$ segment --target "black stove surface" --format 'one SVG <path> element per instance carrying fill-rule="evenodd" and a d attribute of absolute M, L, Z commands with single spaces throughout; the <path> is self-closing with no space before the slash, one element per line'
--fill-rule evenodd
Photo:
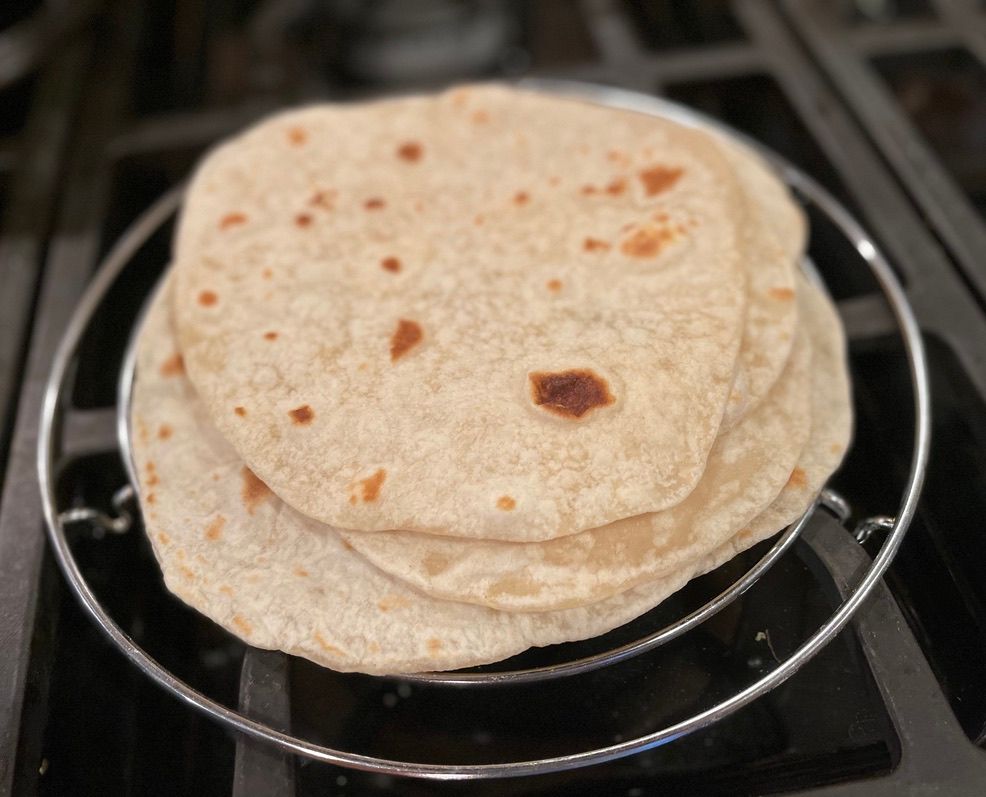
<path fill-rule="evenodd" d="M 0 794 L 986 794 L 986 551 L 979 530 L 986 511 L 986 259 L 975 259 L 985 233 L 981 217 L 985 14 L 971 2 L 80 2 L 71 20 L 53 24 L 40 3 L 23 3 L 0 19 L 4 33 L 34 25 L 37 54 L 6 61 L 0 37 L 0 642 L 11 652 L 0 662 Z M 913 303 L 928 347 L 934 400 L 934 447 L 923 504 L 884 586 L 855 622 L 790 681 L 745 709 L 701 732 L 613 763 L 556 775 L 472 784 L 430 783 L 355 772 L 258 751 L 153 685 L 102 638 L 70 593 L 42 543 L 32 451 L 41 386 L 58 334 L 98 259 L 146 205 L 184 178 L 204 148 L 276 107 L 526 73 L 597 81 L 669 96 L 746 131 L 816 177 L 853 210 L 885 248 Z M 362 753 L 443 762 L 502 761 L 577 751 L 639 735 L 682 718 L 752 682 L 809 637 L 855 581 L 880 537 L 863 546 L 822 511 L 792 553 L 718 617 L 656 652 L 594 673 L 511 689 L 453 689 L 336 673 L 290 659 L 291 732 Z M 911 456 L 912 400 L 900 339 L 885 304 L 857 255 L 822 218 L 812 218 L 811 255 L 838 302 L 849 336 L 857 413 L 857 440 L 833 487 L 845 496 L 854 518 L 894 513 Z M 89 582 L 122 628 L 180 679 L 235 708 L 245 667 L 264 666 L 264 658 L 169 595 L 140 528 L 118 537 L 73 527 L 75 553 Z M 117 373 L 131 324 L 168 257 L 170 229 L 161 230 L 117 281 L 84 338 L 66 420 L 66 461 L 58 486 L 65 501 L 105 507 L 125 478 L 112 436 Z M 731 581 L 762 547 L 693 583 L 645 618 L 594 642 L 529 652 L 510 662 L 525 666 L 580 655 L 636 636 L 684 613 Z M 867 111 L 875 102 L 889 102 L 900 117 L 888 122 L 927 146 L 896 151 Z M 956 215 L 970 211 L 982 229 L 955 228 L 934 211 L 943 201 Z"/>

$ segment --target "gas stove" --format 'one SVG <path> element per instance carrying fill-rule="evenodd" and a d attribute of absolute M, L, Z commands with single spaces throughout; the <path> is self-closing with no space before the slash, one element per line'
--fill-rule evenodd
<path fill-rule="evenodd" d="M 0 16 L 0 373 L 0 641 L 0 794 L 270 794 L 566 794 L 982 794 L 986 789 L 986 548 L 978 531 L 986 506 L 986 183 L 981 154 L 986 148 L 986 11 L 971 0 L 824 3 L 820 0 L 669 2 L 277 2 L 152 2 L 15 3 Z M 361 772 L 291 756 L 222 727 L 151 681 L 106 640 L 67 586 L 46 543 L 35 466 L 39 411 L 57 343 L 95 268 L 136 217 L 184 179 L 205 148 L 279 106 L 437 87 L 456 81 L 526 76 L 586 81 L 667 97 L 712 115 L 773 149 L 819 181 L 863 222 L 895 268 L 924 335 L 933 399 L 933 447 L 922 502 L 889 573 L 847 628 L 794 676 L 764 697 L 695 733 L 627 758 L 569 772 L 471 783 L 432 782 Z M 792 549 L 748 591 L 714 618 L 656 651 L 588 673 L 537 684 L 471 690 L 328 672 L 302 660 L 248 648 L 168 594 L 140 527 L 115 536 L 78 523 L 69 532 L 73 554 L 90 587 L 116 623 L 159 663 L 202 694 L 295 736 L 372 755 L 454 763 L 540 758 L 619 742 L 671 723 L 735 692 L 785 659 L 847 598 L 884 542 L 882 528 L 855 522 L 896 510 L 908 478 L 915 420 L 906 354 L 889 306 L 857 253 L 824 214 L 813 213 L 810 254 L 837 302 L 849 335 L 857 417 L 856 443 L 831 487 L 848 500 L 853 514 L 845 522 L 820 510 Z M 161 223 L 112 285 L 83 335 L 62 411 L 56 491 L 59 503 L 116 512 L 111 497 L 127 480 L 116 442 L 117 381 L 131 327 L 169 256 L 171 226 Z M 616 633 L 617 645 L 659 627 L 719 592 L 766 552 L 767 543 L 692 584 L 657 610 Z M 533 667 L 566 657 L 561 650 L 524 653 L 514 664 Z"/>

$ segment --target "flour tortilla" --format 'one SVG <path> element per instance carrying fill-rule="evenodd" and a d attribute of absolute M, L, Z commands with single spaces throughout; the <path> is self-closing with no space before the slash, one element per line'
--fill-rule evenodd
<path fill-rule="evenodd" d="M 781 373 L 791 351 L 797 320 L 795 277 L 798 262 L 803 254 L 805 225 L 803 217 L 786 188 L 759 156 L 742 145 L 717 134 L 714 139 L 734 168 L 752 215 L 758 223 L 746 226 L 748 260 L 745 265 L 747 298 L 746 312 L 736 374 L 727 405 L 721 431 L 731 429 L 759 405 Z"/>
<path fill-rule="evenodd" d="M 775 499 L 797 464 L 809 434 L 812 409 L 810 401 L 811 341 L 824 333 L 813 327 L 803 330 L 786 369 L 768 396 L 747 418 L 716 441 L 699 485 L 684 501 L 667 510 L 617 521 L 604 527 L 545 542 L 525 543 L 462 539 L 402 531 L 371 533 L 343 532 L 343 538 L 378 567 L 432 596 L 474 603 L 508 611 L 548 611 L 591 603 L 667 574 L 715 549 L 747 525 Z"/>
<path fill-rule="evenodd" d="M 707 134 L 647 116 L 503 88 L 479 87 L 432 97 L 407 98 L 351 107 L 318 106 L 273 117 L 212 153 L 200 167 L 189 190 L 177 237 L 175 316 L 186 369 L 215 425 L 255 472 L 286 502 L 308 516 L 340 527 L 372 531 L 397 528 L 468 537 L 524 541 L 551 539 L 678 503 L 697 485 L 718 429 L 735 370 L 744 312 L 744 229 L 753 224 L 729 165 Z M 607 380 L 612 402 L 574 419 L 559 417 L 533 402 L 532 374 L 589 371 Z M 402 319 L 420 326 L 421 340 L 393 362 L 393 337 Z M 604 404 L 607 396 L 597 390 L 589 404 Z"/>
<path fill-rule="evenodd" d="M 170 591 L 251 645 L 279 649 L 340 671 L 388 674 L 463 667 L 496 661 L 531 647 L 586 638 L 606 632 L 646 612 L 697 574 L 718 566 L 733 555 L 733 547 L 725 546 L 674 574 L 588 607 L 541 613 L 510 613 L 428 597 L 378 570 L 345 544 L 335 530 L 305 517 L 282 502 L 248 471 L 234 450 L 214 428 L 182 369 L 167 305 L 169 293 L 162 290 L 148 316 L 140 337 L 131 422 L 141 504 L 146 530 Z"/>

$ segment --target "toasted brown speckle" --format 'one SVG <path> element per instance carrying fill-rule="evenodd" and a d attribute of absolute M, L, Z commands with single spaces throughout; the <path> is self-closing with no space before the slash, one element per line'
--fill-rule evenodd
<path fill-rule="evenodd" d="M 199 293 L 198 298 L 199 304 L 205 307 L 210 307 L 215 305 L 218 301 L 218 296 L 214 291 L 208 290 L 204 290 Z"/>
<path fill-rule="evenodd" d="M 397 257 L 389 256 L 382 259 L 380 263 L 381 267 L 385 270 L 394 273 L 400 272 L 402 267 L 401 261 Z"/>
<path fill-rule="evenodd" d="M 149 492 L 146 496 L 145 501 L 149 504 L 153 505 L 157 500 L 155 492 Z"/>
<path fill-rule="evenodd" d="M 431 655 L 437 655 L 441 651 L 443 644 L 441 640 L 437 638 L 429 638 L 426 643 L 428 651 Z"/>
<path fill-rule="evenodd" d="M 571 369 L 559 372 L 533 372 L 529 374 L 531 385 L 531 395 L 534 403 L 552 413 L 570 419 L 579 419 L 595 408 L 611 405 L 616 400 L 610 392 L 608 383 L 591 369 Z"/>
<path fill-rule="evenodd" d="M 219 223 L 219 228 L 224 230 L 247 223 L 247 218 L 245 214 L 238 212 L 232 212 L 234 213 L 229 213 L 222 217 Z"/>
<path fill-rule="evenodd" d="M 165 532 L 160 532 L 157 534 L 157 538 L 160 544 L 166 545 L 170 544 L 171 540 L 170 536 Z"/>
<path fill-rule="evenodd" d="M 308 570 L 300 566 L 296 566 L 293 571 L 296 576 L 303 578 L 307 577 L 310 575 Z"/>
<path fill-rule="evenodd" d="M 409 162 L 416 162 L 421 159 L 423 152 L 422 146 L 418 142 L 410 141 L 402 144 L 398 147 L 397 152 L 398 157 L 403 160 Z"/>
<path fill-rule="evenodd" d="M 243 634 L 249 636 L 252 632 L 252 626 L 245 618 L 238 614 L 237 614 L 232 617 L 232 624 Z"/>
<path fill-rule="evenodd" d="M 221 585 L 218 590 L 229 597 L 233 597 L 235 594 L 235 592 L 230 585 Z"/>
<path fill-rule="evenodd" d="M 328 642 L 320 633 L 316 631 L 313 636 L 316 641 L 323 650 L 341 657 L 346 657 L 347 654 L 341 649 Z"/>
<path fill-rule="evenodd" d="M 522 206 L 528 203 L 530 199 L 529 195 L 523 191 L 519 191 L 514 195 L 513 200 L 515 205 Z"/>
<path fill-rule="evenodd" d="M 273 274 L 272 270 L 269 268 L 263 268 L 261 275 L 263 279 L 268 280 L 272 278 Z"/>
<path fill-rule="evenodd" d="M 183 358 L 180 353 L 175 353 L 163 362 L 160 368 L 160 374 L 165 377 L 169 377 L 184 374 L 185 371 Z"/>
<path fill-rule="evenodd" d="M 673 232 L 665 227 L 647 225 L 637 229 L 626 238 L 620 245 L 620 250 L 624 255 L 637 258 L 647 258 L 657 256 L 665 246 L 673 240 L 674 236 Z"/>
<path fill-rule="evenodd" d="M 504 495 L 497 499 L 496 505 L 498 509 L 505 511 L 513 510 L 516 506 L 516 500 L 508 495 Z"/>
<path fill-rule="evenodd" d="M 248 414 L 244 406 L 236 406 L 233 410 L 236 415 L 240 417 L 244 417 Z"/>
<path fill-rule="evenodd" d="M 772 299 L 780 301 L 792 301 L 795 297 L 795 292 L 792 288 L 784 287 L 779 288 L 775 287 L 768 290 L 768 294 Z"/>
<path fill-rule="evenodd" d="M 379 600 L 377 605 L 380 611 L 387 612 L 393 609 L 402 608 L 410 605 L 410 601 L 406 598 L 400 595 L 386 594 Z"/>
<path fill-rule="evenodd" d="M 305 228 L 311 225 L 313 219 L 311 215 L 306 213 L 301 213 L 296 215 L 294 221 L 295 225 L 301 228 Z"/>
<path fill-rule="evenodd" d="M 243 503 L 249 514 L 253 515 L 257 507 L 271 495 L 271 489 L 249 468 L 245 466 L 241 470 L 242 480 L 241 496 Z"/>
<path fill-rule="evenodd" d="M 367 199 L 364 203 L 364 208 L 368 210 L 378 210 L 384 208 L 386 204 L 382 198 L 376 197 Z"/>
<path fill-rule="evenodd" d="M 391 338 L 390 353 L 391 361 L 394 362 L 404 356 L 423 339 L 423 331 L 420 325 L 415 321 L 406 319 L 399 319 L 397 326 Z"/>
<path fill-rule="evenodd" d="M 308 201 L 309 206 L 320 208 L 328 210 L 332 210 L 334 206 L 335 191 L 315 191 Z"/>
<path fill-rule="evenodd" d="M 306 143 L 308 136 L 306 131 L 300 127 L 291 127 L 287 133 L 289 142 L 295 146 L 300 146 Z"/>
<path fill-rule="evenodd" d="M 557 279 L 551 279 L 546 282 L 546 286 L 549 291 L 553 293 L 558 293 L 562 289 L 563 285 L 561 281 Z"/>
<path fill-rule="evenodd" d="M 312 408 L 306 404 L 291 410 L 288 413 L 292 420 L 297 425 L 306 425 L 312 422 L 314 418 L 314 412 Z"/>
<path fill-rule="evenodd" d="M 477 124 L 483 124 L 487 123 L 490 119 L 489 113 L 484 110 L 480 109 L 473 112 L 471 116 L 472 121 Z"/>
<path fill-rule="evenodd" d="M 626 190 L 626 180 L 623 178 L 616 178 L 607 185 L 605 189 L 606 193 L 615 196 L 621 195 Z"/>
<path fill-rule="evenodd" d="M 263 334 L 264 339 L 270 341 L 274 341 L 278 339 L 279 333 L 275 331 L 268 331 Z"/>
<path fill-rule="evenodd" d="M 658 165 L 641 171 L 638 176 L 642 182 L 646 196 L 653 196 L 669 189 L 676 183 L 683 173 L 681 168 L 671 168 Z"/>
<path fill-rule="evenodd" d="M 161 440 L 167 440 L 173 435 L 173 428 L 169 424 L 163 423 L 159 426 L 158 433 L 158 438 Z"/>
<path fill-rule="evenodd" d="M 206 538 L 211 541 L 217 541 L 222 535 L 222 531 L 226 522 L 226 518 L 222 515 L 217 515 L 208 525 L 205 530 L 204 534 Z"/>
<path fill-rule="evenodd" d="M 586 196 L 591 195 L 598 193 L 598 189 L 594 186 L 590 184 L 586 184 L 581 187 L 580 192 L 581 194 Z"/>
<path fill-rule="evenodd" d="M 608 250 L 612 247 L 608 242 L 590 237 L 586 237 L 583 242 L 583 249 L 588 252 L 604 251 Z"/>
<path fill-rule="evenodd" d="M 792 471 L 788 481 L 788 485 L 797 488 L 801 488 L 807 485 L 807 473 L 801 468 L 796 466 Z"/>
<path fill-rule="evenodd" d="M 386 478 L 386 471 L 381 468 L 368 477 L 358 481 L 353 493 L 350 498 L 350 503 L 355 503 L 353 497 L 366 503 L 375 501 L 379 496 L 383 484 Z"/>

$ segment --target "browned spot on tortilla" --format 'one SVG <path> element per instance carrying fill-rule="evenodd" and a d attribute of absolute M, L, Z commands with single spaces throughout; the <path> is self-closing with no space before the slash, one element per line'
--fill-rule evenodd
<path fill-rule="evenodd" d="M 799 467 L 795 467 L 792 471 L 788 481 L 788 485 L 798 488 L 806 486 L 807 482 L 807 476 L 805 471 Z"/>
<path fill-rule="evenodd" d="M 838 443 L 834 443 L 830 445 L 830 451 L 834 454 L 840 454 L 844 448 Z"/>
<path fill-rule="evenodd" d="M 218 590 L 229 597 L 234 597 L 235 593 L 234 589 L 228 585 L 221 585 Z"/>
<path fill-rule="evenodd" d="M 322 649 L 328 652 L 333 653 L 344 658 L 347 655 L 344 651 L 328 642 L 320 633 L 316 631 L 313 636 L 316 641 Z"/>
<path fill-rule="evenodd" d="M 752 537 L 752 531 L 748 528 L 740 531 L 737 535 L 737 540 L 741 542 L 747 540 Z"/>
<path fill-rule="evenodd" d="M 653 257 L 659 254 L 666 244 L 673 240 L 673 233 L 665 227 L 659 227 L 647 225 L 637 229 L 620 244 L 620 251 L 629 257 L 644 258 Z"/>
<path fill-rule="evenodd" d="M 583 195 L 591 195 L 595 194 L 599 191 L 595 186 L 590 184 L 586 184 L 581 187 L 580 192 Z"/>
<path fill-rule="evenodd" d="M 242 406 L 234 406 L 234 412 L 237 416 L 241 417 L 245 417 L 247 413 L 246 409 Z"/>
<path fill-rule="evenodd" d="M 248 220 L 245 214 L 238 212 L 234 212 L 223 216 L 219 223 L 219 228 L 223 230 L 244 224 Z"/>
<path fill-rule="evenodd" d="M 306 213 L 296 214 L 294 221 L 297 226 L 303 228 L 310 226 L 312 222 L 312 216 Z"/>
<path fill-rule="evenodd" d="M 261 277 L 268 280 L 272 278 L 273 274 L 272 270 L 269 268 L 265 268 L 262 272 Z"/>
<path fill-rule="evenodd" d="M 296 576 L 304 578 L 310 576 L 309 572 L 304 568 L 300 566 L 296 566 L 293 571 Z"/>
<path fill-rule="evenodd" d="M 498 499 L 496 504 L 498 509 L 505 511 L 513 510 L 516 506 L 516 500 L 508 495 L 503 495 Z"/>
<path fill-rule="evenodd" d="M 334 203 L 335 191 L 316 191 L 308 201 L 308 204 L 313 207 L 318 207 L 329 210 L 333 209 Z"/>
<path fill-rule="evenodd" d="M 244 505 L 250 515 L 254 514 L 257 506 L 268 498 L 271 494 L 270 488 L 248 467 L 244 466 L 241 471 L 243 481 L 241 495 Z"/>
<path fill-rule="evenodd" d="M 624 152 L 617 149 L 607 151 L 607 159 L 612 162 L 621 163 L 625 163 L 628 159 L 628 155 Z"/>
<path fill-rule="evenodd" d="M 403 596 L 391 594 L 385 594 L 378 603 L 378 607 L 382 612 L 387 612 L 393 609 L 402 608 L 410 605 L 410 601 Z"/>
<path fill-rule="evenodd" d="M 289 142 L 293 145 L 298 146 L 303 145 L 307 140 L 307 133 L 302 127 L 291 127 L 287 133 Z"/>
<path fill-rule="evenodd" d="M 269 341 L 273 341 L 277 339 L 279 335 L 279 333 L 275 331 L 269 331 L 264 333 L 263 338 Z"/>
<path fill-rule="evenodd" d="M 658 165 L 641 171 L 638 175 L 643 185 L 646 196 L 653 196 L 669 189 L 676 183 L 683 173 L 681 168 L 672 168 Z"/>
<path fill-rule="evenodd" d="M 208 290 L 202 290 L 198 296 L 198 301 L 200 305 L 208 307 L 213 306 L 218 302 L 218 296 L 214 291 Z"/>
<path fill-rule="evenodd" d="M 423 566 L 426 572 L 430 576 L 435 576 L 445 572 L 448 568 L 450 563 L 447 557 L 439 553 L 431 552 L 426 555 L 422 561 Z"/>
<path fill-rule="evenodd" d="M 605 380 L 590 369 L 571 369 L 559 372 L 533 372 L 529 374 L 532 398 L 535 404 L 559 416 L 569 418 L 580 418 L 594 408 L 610 405 L 615 401 Z"/>
<path fill-rule="evenodd" d="M 472 121 L 477 124 L 484 124 L 488 122 L 490 118 L 489 114 L 484 110 L 480 109 L 474 111 L 471 116 Z"/>
<path fill-rule="evenodd" d="M 160 368 L 160 374 L 165 377 L 169 377 L 184 374 L 185 370 L 183 358 L 180 353 L 175 353 L 163 362 Z"/>
<path fill-rule="evenodd" d="M 478 226 L 482 226 L 485 222 L 485 218 L 483 214 L 477 214 L 473 220 L 474 225 Z"/>
<path fill-rule="evenodd" d="M 384 208 L 386 203 L 382 198 L 377 197 L 373 197 L 366 200 L 364 204 L 365 209 L 370 210 L 376 210 Z"/>
<path fill-rule="evenodd" d="M 621 195 L 626 190 L 626 180 L 623 178 L 616 178 L 606 186 L 605 191 L 609 194 L 615 196 Z"/>
<path fill-rule="evenodd" d="M 195 580 L 195 573 L 191 569 L 184 565 L 180 565 L 179 570 L 183 576 L 187 580 Z"/>
<path fill-rule="evenodd" d="M 167 440 L 172 436 L 173 432 L 173 428 L 169 425 L 163 422 L 159 427 L 158 432 L 158 438 L 161 440 Z"/>
<path fill-rule="evenodd" d="M 608 242 L 590 237 L 586 237 L 583 242 L 583 249 L 588 252 L 603 251 L 609 250 L 611 246 Z"/>
<path fill-rule="evenodd" d="M 395 362 L 403 356 L 423 339 L 423 331 L 420 325 L 415 321 L 406 319 L 399 319 L 397 326 L 391 338 L 390 353 L 391 361 Z"/>
<path fill-rule="evenodd" d="M 423 152 L 423 148 L 418 142 L 410 141 L 402 144 L 398 147 L 397 152 L 398 157 L 409 162 L 416 162 L 421 159 Z"/>
<path fill-rule="evenodd" d="M 654 219 L 659 222 L 664 223 L 668 222 L 670 218 L 667 212 L 661 211 L 654 214 Z"/>
<path fill-rule="evenodd" d="M 154 504 L 156 501 L 156 494 L 153 492 L 149 492 L 145 499 L 146 503 L 150 504 Z"/>
<path fill-rule="evenodd" d="M 546 282 L 546 286 L 549 291 L 553 293 L 557 293 L 562 289 L 563 285 L 561 281 L 557 279 L 551 279 Z"/>
<path fill-rule="evenodd" d="M 158 541 L 163 545 L 167 545 L 170 544 L 171 540 L 170 536 L 165 532 L 158 532 L 157 537 Z"/>
<path fill-rule="evenodd" d="M 291 410 L 288 413 L 292 420 L 297 425 L 307 425 L 314 419 L 314 412 L 312 408 L 306 404 Z"/>
<path fill-rule="evenodd" d="M 343 547 L 347 550 L 353 550 L 353 546 L 346 540 L 342 540 Z"/>
<path fill-rule="evenodd" d="M 440 639 L 432 637 L 426 641 L 426 645 L 428 650 L 431 655 L 435 655 L 442 649 L 443 645 L 442 641 Z"/>
<path fill-rule="evenodd" d="M 530 198 L 526 191 L 519 191 L 514 195 L 513 200 L 514 204 L 520 206 L 524 205 L 528 203 Z"/>
<path fill-rule="evenodd" d="M 156 486 L 159 482 L 159 478 L 157 474 L 155 466 L 153 462 L 148 462 L 146 467 L 147 473 L 146 481 L 147 485 L 151 487 Z"/>
<path fill-rule="evenodd" d="M 252 626 L 245 618 L 238 614 L 237 614 L 232 617 L 232 624 L 242 633 L 249 636 L 252 632 Z"/>
<path fill-rule="evenodd" d="M 381 468 L 370 476 L 357 482 L 359 486 L 358 497 L 364 502 L 373 502 L 378 498 L 382 486 L 386 478 L 386 471 Z M 352 499 L 358 495 L 354 494 L 350 499 L 350 503 L 355 503 Z"/>
<path fill-rule="evenodd" d="M 380 264 L 383 269 L 395 273 L 400 272 L 402 267 L 401 260 L 393 256 L 389 256 L 382 259 Z"/>
<path fill-rule="evenodd" d="M 550 176 L 548 179 L 548 184 L 553 187 L 557 186 L 560 182 L 560 178 L 557 176 Z"/>
<path fill-rule="evenodd" d="M 768 290 L 768 295 L 773 299 L 780 301 L 789 301 L 795 299 L 795 292 L 792 288 L 785 287 L 779 288 L 775 287 Z"/>
<path fill-rule="evenodd" d="M 226 522 L 226 518 L 222 515 L 217 515 L 209 524 L 206 528 L 204 533 L 206 538 L 211 541 L 217 541 L 222 535 L 222 531 Z"/>

